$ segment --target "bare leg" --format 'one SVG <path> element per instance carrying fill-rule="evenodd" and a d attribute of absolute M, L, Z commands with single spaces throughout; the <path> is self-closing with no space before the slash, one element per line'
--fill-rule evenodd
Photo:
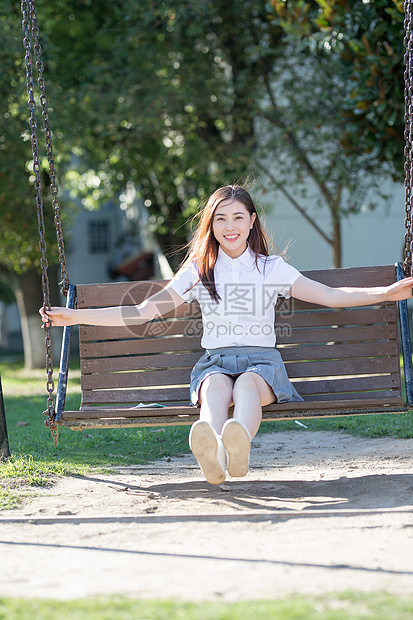
<path fill-rule="evenodd" d="M 234 413 L 233 419 L 226 422 L 223 429 L 222 436 L 228 459 L 227 463 L 228 473 L 234 477 L 244 477 L 248 472 L 251 440 L 258 430 L 262 416 L 262 406 L 274 402 L 276 398 L 273 391 L 261 376 L 253 372 L 245 372 L 236 379 L 233 390 Z"/>
<path fill-rule="evenodd" d="M 200 420 L 205 421 L 212 425 L 217 434 L 221 434 L 222 428 L 225 422 L 228 418 L 228 409 L 232 402 L 232 393 L 234 382 L 230 376 L 220 373 L 214 373 L 205 379 L 202 383 L 199 395 L 199 400 L 201 404 L 200 415 Z"/>
<path fill-rule="evenodd" d="M 259 374 L 252 372 L 247 372 L 240 375 L 235 381 L 230 377 L 222 373 L 215 373 L 206 378 L 203 382 L 200 389 L 199 398 L 201 405 L 200 418 L 192 427 L 190 434 L 190 445 L 193 453 L 201 467 L 206 478 L 211 484 L 221 484 L 225 479 L 225 448 L 228 456 L 228 473 L 235 477 L 244 477 L 248 472 L 250 445 L 251 438 L 257 433 L 262 417 L 262 406 L 275 401 L 275 396 L 272 390 Z M 234 420 L 228 420 L 228 408 L 234 403 Z"/>
<path fill-rule="evenodd" d="M 233 390 L 234 412 L 233 417 L 247 428 L 252 439 L 258 431 L 262 418 L 262 406 L 275 402 L 276 398 L 272 389 L 258 373 L 254 372 L 245 372 L 236 379 Z"/>
<path fill-rule="evenodd" d="M 189 442 L 191 449 L 203 472 L 207 481 L 212 484 L 221 484 L 225 481 L 226 469 L 226 452 L 221 436 L 222 427 L 228 416 L 228 409 L 232 401 L 232 390 L 234 382 L 230 377 L 221 373 L 211 375 L 204 380 L 201 386 L 199 397 L 201 404 L 200 419 L 192 425 L 189 437 Z"/>

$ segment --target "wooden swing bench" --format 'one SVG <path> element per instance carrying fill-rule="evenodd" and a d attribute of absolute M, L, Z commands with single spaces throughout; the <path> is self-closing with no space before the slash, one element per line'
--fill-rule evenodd
<path fill-rule="evenodd" d="M 295 419 L 361 414 L 407 412 L 412 401 L 412 364 L 406 302 L 388 302 L 360 308 L 330 309 L 290 299 L 280 301 L 276 315 L 277 342 L 290 378 L 305 402 L 275 403 L 263 408 L 263 420 Z M 82 400 L 79 411 L 64 410 L 71 328 L 65 328 L 56 410 L 56 423 L 74 429 L 191 424 L 199 417 L 199 409 L 189 404 L 189 379 L 191 368 L 202 353 L 200 342 L 202 325 L 198 303 L 181 305 L 174 314 L 138 327 L 107 327 L 79 326 Z M 164 286 L 165 282 L 146 281 L 118 283 L 71 286 L 68 305 L 77 297 L 77 308 L 88 308 L 139 303 L 158 288 Z M 395 266 L 382 266 L 302 272 L 308 277 L 332 286 L 387 286 L 395 280 Z M 403 397 L 399 345 L 399 323 L 401 334 L 407 397 Z M 403 277 L 402 266 L 398 264 L 398 279 Z"/>

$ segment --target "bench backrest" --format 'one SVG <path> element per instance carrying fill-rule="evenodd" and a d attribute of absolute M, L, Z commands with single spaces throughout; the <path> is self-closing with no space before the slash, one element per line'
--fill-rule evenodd
<path fill-rule="evenodd" d="M 397 303 L 384 303 L 362 308 L 330 309 L 294 300 L 279 299 L 276 324 L 278 346 L 286 365 L 288 374 L 306 401 L 323 400 L 401 397 Z M 189 403 L 188 385 L 191 368 L 202 353 L 200 342 L 202 327 L 199 305 L 194 303 L 184 304 L 171 315 L 143 326 L 114 328 L 81 326 L 79 331 L 82 380 L 82 406 L 132 404 L 158 402 Z M 79 308 L 85 308 L 137 304 L 163 286 L 166 282 L 135 282 L 83 285 L 77 286 L 77 303 Z M 389 284 L 395 280 L 394 266 L 383 266 L 302 272 L 308 277 L 332 286 L 381 286 Z"/>

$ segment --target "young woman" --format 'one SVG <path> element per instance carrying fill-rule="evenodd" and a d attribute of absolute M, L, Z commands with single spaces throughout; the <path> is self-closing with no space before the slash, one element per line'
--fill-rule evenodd
<path fill-rule="evenodd" d="M 232 477 L 244 477 L 248 472 L 251 441 L 260 426 L 263 406 L 271 403 L 303 400 L 288 379 L 282 359 L 275 346 L 274 315 L 278 295 L 331 307 L 361 306 L 388 300 L 399 300 L 412 297 L 413 278 L 407 278 L 386 287 L 357 288 L 349 287 L 332 288 L 306 278 L 279 256 L 269 255 L 267 240 L 252 199 L 247 190 L 237 184 L 216 189 L 204 208 L 185 263 L 165 288 L 137 306 L 79 310 L 53 307 L 47 314 L 41 309 L 42 321 L 56 326 L 79 324 L 109 326 L 141 324 L 167 313 L 183 303 L 197 299 L 202 310 L 203 332 L 201 343 L 205 352 L 191 372 L 190 396 L 193 405 L 200 405 L 200 419 L 192 425 L 189 437 L 190 446 L 208 482 L 218 485 L 225 481 L 226 469 Z M 228 409 L 234 405 L 233 417 L 228 420 Z"/>

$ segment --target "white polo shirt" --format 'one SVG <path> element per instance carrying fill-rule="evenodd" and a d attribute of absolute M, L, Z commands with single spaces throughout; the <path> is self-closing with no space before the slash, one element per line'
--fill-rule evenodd
<path fill-rule="evenodd" d="M 298 270 L 288 264 L 279 256 L 259 256 L 257 269 L 254 254 L 248 247 L 240 257 L 232 259 L 220 248 L 214 271 L 216 289 L 221 299 L 219 304 L 212 300 L 208 291 L 198 280 L 199 276 L 195 263 L 190 264 L 179 271 L 167 286 L 171 288 L 188 303 L 195 299 L 199 302 L 202 314 L 203 330 L 201 345 L 206 349 L 239 346 L 252 346 L 275 347 L 276 339 L 274 326 L 276 305 L 278 296 L 289 297 L 289 292 L 293 284 L 301 274 Z"/>

